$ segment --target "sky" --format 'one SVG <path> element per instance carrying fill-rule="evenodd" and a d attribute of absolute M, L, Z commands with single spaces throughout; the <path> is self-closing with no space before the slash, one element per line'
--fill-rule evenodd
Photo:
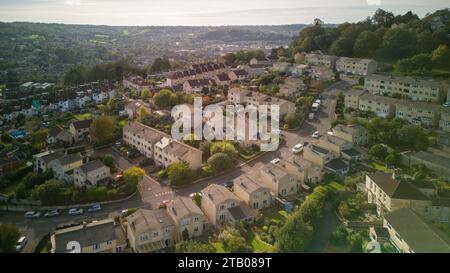
<path fill-rule="evenodd" d="M 396 13 L 404 13 L 411 10 L 421 17 L 436 10 L 450 7 L 448 0 L 292 0 L 0 0 L 0 21 L 6 22 L 21 21 L 53 23 L 132 26 L 169 25 L 211 26 L 224 25 L 273 25 L 311 23 L 314 18 L 320 18 L 326 23 L 356 22 L 364 19 L 374 13 L 376 9 L 381 8 Z"/>

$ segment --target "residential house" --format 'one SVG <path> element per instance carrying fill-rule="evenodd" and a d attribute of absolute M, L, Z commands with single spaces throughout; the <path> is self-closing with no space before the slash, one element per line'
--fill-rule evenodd
<path fill-rule="evenodd" d="M 441 107 L 430 103 L 416 101 L 404 100 L 400 100 L 396 105 L 396 118 L 407 120 L 410 123 L 416 125 L 422 125 L 428 127 L 436 127 L 438 126 Z"/>
<path fill-rule="evenodd" d="M 74 121 L 70 124 L 69 129 L 69 131 L 72 136 L 72 138 L 73 142 L 77 142 L 85 140 L 90 140 L 90 127 L 93 120 L 91 119 L 87 119 L 85 120 L 80 120 Z"/>
<path fill-rule="evenodd" d="M 249 75 L 246 70 L 242 69 L 232 69 L 229 73 L 228 75 L 231 81 L 243 81 L 248 79 L 249 77 Z"/>
<path fill-rule="evenodd" d="M 52 169 L 54 174 L 54 178 L 59 181 L 66 182 L 64 183 L 69 183 L 73 181 L 73 170 L 76 168 L 81 167 L 82 164 L 83 166 L 83 159 L 80 154 L 76 153 L 74 154 L 69 154 L 62 157 L 56 159 L 52 165 Z"/>
<path fill-rule="evenodd" d="M 139 76 L 130 76 L 128 77 L 124 77 L 122 82 L 124 88 L 128 88 L 134 91 L 135 93 L 140 94 L 144 88 L 150 88 L 150 85 L 147 80 Z"/>
<path fill-rule="evenodd" d="M 63 150 L 59 150 L 57 151 L 47 151 L 34 155 L 33 156 L 33 160 L 34 172 L 37 173 L 43 173 L 47 171 L 47 170 L 51 170 L 55 161 L 56 160 L 60 158 L 65 156 L 65 152 Z"/>
<path fill-rule="evenodd" d="M 364 89 L 373 94 L 385 94 L 393 96 L 394 95 L 414 100 L 432 102 L 441 102 L 445 95 L 446 89 L 445 85 L 437 80 L 431 79 L 407 77 L 395 77 L 388 75 L 375 74 L 365 78 Z"/>
<path fill-rule="evenodd" d="M 166 168 L 170 165 L 176 162 L 181 161 L 188 163 L 189 167 L 194 170 L 201 168 L 202 164 L 202 151 L 183 143 L 167 137 L 163 137 L 154 145 L 155 149 L 154 160 L 157 165 L 161 165 Z"/>
<path fill-rule="evenodd" d="M 82 165 L 82 166 L 75 168 L 73 172 L 74 177 L 73 182 L 76 187 L 84 187 L 89 188 L 98 186 L 102 181 L 108 182 L 111 175 L 109 167 L 105 165 L 99 160 L 94 160 Z"/>
<path fill-rule="evenodd" d="M 334 136 L 343 139 L 356 145 L 366 145 L 368 142 L 368 130 L 363 126 L 358 124 L 350 125 L 338 124 L 332 129 L 333 133 Z"/>
<path fill-rule="evenodd" d="M 123 143 L 131 146 L 137 149 L 140 153 L 149 158 L 155 158 L 154 152 L 155 150 L 154 145 L 158 142 L 164 137 L 170 137 L 167 133 L 162 132 L 138 122 L 128 122 L 123 128 Z"/>
<path fill-rule="evenodd" d="M 186 80 L 183 85 L 183 92 L 186 94 L 198 93 L 202 93 L 204 90 L 208 90 L 212 87 L 216 85 L 215 81 L 211 79 L 205 78 L 203 79 L 194 79 Z"/>
<path fill-rule="evenodd" d="M 323 170 L 320 166 L 316 165 L 309 161 L 297 155 L 294 155 L 282 162 L 282 165 L 287 172 L 297 177 L 298 181 L 303 184 L 308 183 L 318 184 L 323 178 Z"/>
<path fill-rule="evenodd" d="M 364 92 L 363 90 L 355 89 L 351 89 L 345 92 L 345 97 L 344 101 L 345 105 L 346 108 L 359 109 L 359 100 L 360 96 L 364 94 Z"/>
<path fill-rule="evenodd" d="M 52 247 L 51 252 L 54 253 L 120 253 L 125 249 L 127 244 L 120 227 L 115 225 L 114 221 L 111 219 L 105 219 L 103 220 L 95 221 L 88 223 L 62 229 L 58 229 L 51 233 L 50 239 Z"/>
<path fill-rule="evenodd" d="M 289 72 L 290 68 L 291 68 L 292 64 L 287 62 L 275 62 L 272 67 L 272 71 L 276 72 L 280 72 L 285 73 Z"/>
<path fill-rule="evenodd" d="M 391 243 L 396 247 L 399 252 L 406 253 L 450 253 L 450 241 L 449 237 L 415 212 L 408 208 L 403 208 L 387 214 L 383 216 L 383 226 L 388 229 Z"/>
<path fill-rule="evenodd" d="M 217 184 L 212 184 L 201 191 L 202 195 L 201 209 L 205 214 L 212 225 L 216 227 L 222 224 L 228 223 L 232 225 L 242 221 L 252 222 L 255 220 L 255 216 L 250 207 L 243 202 L 234 194 L 225 187 Z"/>
<path fill-rule="evenodd" d="M 261 210 L 270 207 L 271 205 L 272 198 L 270 190 L 267 186 L 265 186 L 256 180 L 247 175 L 242 175 L 232 181 L 234 184 L 233 189 L 233 193 L 240 199 L 253 209 L 257 210 Z"/>
<path fill-rule="evenodd" d="M 333 135 L 327 135 L 329 134 L 321 136 L 319 140 L 319 141 L 316 145 L 329 151 L 335 154 L 334 155 L 335 159 L 336 158 L 340 157 L 343 150 L 347 150 L 353 148 L 353 143 L 346 140 Z"/>
<path fill-rule="evenodd" d="M 144 104 L 140 101 L 136 101 L 132 100 L 134 101 L 129 101 L 125 106 L 124 110 L 126 111 L 128 118 L 128 119 L 132 120 L 138 116 L 140 110 L 143 105 Z"/>
<path fill-rule="evenodd" d="M 432 208 L 432 203 L 426 195 L 425 195 L 413 185 L 407 182 L 396 180 L 394 174 L 378 173 L 374 173 L 366 175 L 366 189 L 368 196 L 368 202 L 377 205 L 377 214 L 382 215 L 403 208 L 410 208 L 423 215 L 424 215 Z"/>
<path fill-rule="evenodd" d="M 440 176 L 445 177 L 450 182 L 450 158 L 440 155 L 432 153 L 425 151 L 420 151 L 416 152 L 412 151 L 408 151 L 401 154 L 401 160 L 403 165 L 410 167 L 417 165 L 424 165 L 427 169 Z"/>
<path fill-rule="evenodd" d="M 73 143 L 72 142 L 72 136 L 68 131 L 63 128 L 59 126 L 56 126 L 51 128 L 48 132 L 47 143 L 50 145 L 61 144 L 65 145 Z"/>
<path fill-rule="evenodd" d="M 337 59 L 336 64 L 336 69 L 338 72 L 354 74 L 355 75 L 359 75 L 363 76 L 370 75 L 376 72 L 378 66 L 377 62 L 371 59 L 347 58 L 349 57 L 341 57 Z"/>
<path fill-rule="evenodd" d="M 439 122 L 439 129 L 448 132 L 450 132 L 450 107 L 443 107 L 441 112 L 441 116 Z"/>
<path fill-rule="evenodd" d="M 280 196 L 285 197 L 292 195 L 298 192 L 299 188 L 298 180 L 296 176 L 291 174 L 285 170 L 282 166 L 276 164 L 270 163 L 261 168 L 260 173 L 260 178 L 262 183 L 270 188 L 273 193 L 276 197 Z"/>
<path fill-rule="evenodd" d="M 369 111 L 375 113 L 379 117 L 385 118 L 394 117 L 395 115 L 395 108 L 398 100 L 390 97 L 373 95 L 369 94 L 364 94 L 359 97 L 359 110 L 364 111 Z"/>
<path fill-rule="evenodd" d="M 325 164 L 336 158 L 336 155 L 330 151 L 314 144 L 309 144 L 303 148 L 303 155 L 304 159 L 309 161 L 323 168 L 325 167 Z"/>
<path fill-rule="evenodd" d="M 190 239 L 201 236 L 208 228 L 208 221 L 206 217 L 202 211 L 194 202 L 191 198 L 179 196 L 169 203 L 166 208 L 168 216 L 170 217 L 174 224 L 174 237 L 176 242 L 178 241 Z"/>
<path fill-rule="evenodd" d="M 136 253 L 150 253 L 163 251 L 173 246 L 174 242 L 173 238 L 174 226 L 165 209 L 154 210 L 144 209 L 138 209 L 137 211 L 126 218 L 127 222 L 127 237 L 130 248 Z"/>
<path fill-rule="evenodd" d="M 213 78 L 218 86 L 226 86 L 230 85 L 231 81 L 230 77 L 225 73 L 220 73 L 222 74 L 218 74 Z"/>
<path fill-rule="evenodd" d="M 349 172 L 350 168 L 349 163 L 348 163 L 340 158 L 336 158 L 332 160 L 325 164 L 324 168 L 329 171 L 340 175 L 345 175 Z"/>

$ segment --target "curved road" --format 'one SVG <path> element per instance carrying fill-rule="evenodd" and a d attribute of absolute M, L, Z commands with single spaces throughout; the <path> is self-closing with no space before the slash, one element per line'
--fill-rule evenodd
<path fill-rule="evenodd" d="M 331 124 L 334 119 L 334 112 L 338 92 L 348 87 L 348 83 L 343 80 L 330 86 L 322 93 L 323 101 L 319 116 L 313 121 L 306 120 L 298 131 L 284 131 L 285 139 L 285 143 L 276 151 L 266 153 L 254 161 L 236 168 L 229 172 L 218 177 L 207 179 L 201 182 L 188 185 L 184 187 L 173 190 L 169 186 L 162 185 L 146 175 L 140 182 L 138 186 L 139 193 L 128 200 L 112 204 L 104 205 L 102 211 L 95 213 L 88 213 L 78 216 L 69 216 L 67 211 L 59 211 L 63 214 L 54 218 L 24 219 L 23 212 L 2 212 L 3 216 L 0 219 L 0 223 L 11 223 L 16 225 L 20 230 L 29 240 L 22 252 L 33 252 L 39 241 L 47 234 L 59 226 L 84 220 L 98 220 L 113 217 L 119 215 L 121 210 L 129 208 L 151 208 L 155 207 L 162 201 L 168 199 L 173 199 L 175 195 L 187 196 L 194 192 L 198 192 L 210 184 L 222 184 L 235 178 L 244 173 L 252 174 L 256 174 L 261 167 L 277 157 L 281 159 L 291 155 L 291 148 L 296 144 L 306 142 L 313 143 L 317 141 L 311 137 L 312 133 L 317 130 L 323 135 L 331 128 Z M 123 170 L 133 165 L 122 157 L 116 152 L 110 148 L 106 148 L 95 152 L 99 155 L 108 153 L 114 156 L 117 163 Z"/>

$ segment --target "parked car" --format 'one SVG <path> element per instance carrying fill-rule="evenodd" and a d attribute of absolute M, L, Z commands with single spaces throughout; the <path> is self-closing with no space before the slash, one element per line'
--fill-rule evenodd
<path fill-rule="evenodd" d="M 42 213 L 37 211 L 29 211 L 25 213 L 24 216 L 26 218 L 40 218 L 42 215 Z"/>
<path fill-rule="evenodd" d="M 58 210 L 54 210 L 50 211 L 44 214 L 44 217 L 52 217 L 59 216 L 60 214 Z"/>
<path fill-rule="evenodd" d="M 88 207 L 88 212 L 96 212 L 101 210 L 102 209 L 100 204 L 94 204 L 94 205 L 89 208 Z"/>
<path fill-rule="evenodd" d="M 198 195 L 199 196 L 201 197 L 203 195 L 199 192 L 195 192 L 197 193 L 192 193 L 189 195 L 191 199 L 192 198 L 193 198 Z"/>
<path fill-rule="evenodd" d="M 73 208 L 69 210 L 69 215 L 80 215 L 84 213 L 84 210 L 81 208 Z"/>
<path fill-rule="evenodd" d="M 16 245 L 16 249 L 17 251 L 21 251 L 25 246 L 26 245 L 28 240 L 26 236 L 21 236 L 17 242 Z"/>
<path fill-rule="evenodd" d="M 233 181 L 226 181 L 223 185 L 228 188 L 229 188 L 233 187 L 234 183 Z"/>
<path fill-rule="evenodd" d="M 320 137 L 320 133 L 317 131 L 315 131 L 312 136 L 314 138 L 319 138 Z"/>
<path fill-rule="evenodd" d="M 129 210 L 127 209 L 125 209 L 121 211 L 121 217 L 125 217 L 129 212 Z"/>
<path fill-rule="evenodd" d="M 274 159 L 269 162 L 273 164 L 277 164 L 282 161 L 280 160 L 282 159 L 277 158 Z"/>
<path fill-rule="evenodd" d="M 298 144 L 296 145 L 292 148 L 292 152 L 296 154 L 302 151 L 303 149 L 303 144 Z"/>

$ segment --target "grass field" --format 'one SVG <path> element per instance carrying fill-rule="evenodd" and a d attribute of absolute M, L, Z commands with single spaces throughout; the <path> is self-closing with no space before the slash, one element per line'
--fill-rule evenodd
<path fill-rule="evenodd" d="M 391 173 L 394 171 L 385 167 L 385 166 L 372 161 L 368 165 L 373 168 L 377 170 L 378 171 L 384 172 L 387 173 Z"/>

